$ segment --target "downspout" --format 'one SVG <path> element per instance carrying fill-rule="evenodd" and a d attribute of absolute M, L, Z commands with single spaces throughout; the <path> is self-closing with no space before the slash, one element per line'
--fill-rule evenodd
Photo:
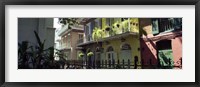
<path fill-rule="evenodd" d="M 128 18 L 128 31 L 130 31 L 130 18 Z"/>

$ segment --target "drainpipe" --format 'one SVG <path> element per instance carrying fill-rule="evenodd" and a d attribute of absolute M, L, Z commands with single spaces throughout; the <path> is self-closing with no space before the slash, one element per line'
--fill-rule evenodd
<path fill-rule="evenodd" d="M 128 18 L 128 29 L 130 32 L 130 18 Z"/>

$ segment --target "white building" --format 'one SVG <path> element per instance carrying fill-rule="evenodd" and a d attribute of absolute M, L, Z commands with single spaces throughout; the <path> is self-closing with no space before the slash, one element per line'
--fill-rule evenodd
<path fill-rule="evenodd" d="M 39 35 L 40 38 L 43 43 L 44 39 L 45 41 L 44 49 L 46 49 L 50 47 L 54 46 L 55 34 L 55 28 L 53 28 L 53 18 L 18 18 L 18 42 L 21 43 L 23 41 L 27 41 L 32 45 L 37 45 L 37 41 L 35 35 L 34 36 L 34 31 L 36 31 Z"/>

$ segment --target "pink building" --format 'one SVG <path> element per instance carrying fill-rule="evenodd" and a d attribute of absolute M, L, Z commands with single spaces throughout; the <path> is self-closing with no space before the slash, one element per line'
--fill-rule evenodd
<path fill-rule="evenodd" d="M 168 68 L 166 69 L 173 68 L 182 68 L 182 18 L 141 18 L 140 21 L 141 36 L 140 40 L 142 64 L 142 68 Z"/>

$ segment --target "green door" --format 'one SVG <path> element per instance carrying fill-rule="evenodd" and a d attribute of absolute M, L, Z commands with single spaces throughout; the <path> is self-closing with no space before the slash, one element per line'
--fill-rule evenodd
<path fill-rule="evenodd" d="M 161 68 L 165 68 L 169 69 L 173 68 L 174 64 L 173 61 L 173 57 L 172 50 L 170 49 L 166 49 L 164 50 L 159 50 L 158 55 L 161 67 Z"/>

